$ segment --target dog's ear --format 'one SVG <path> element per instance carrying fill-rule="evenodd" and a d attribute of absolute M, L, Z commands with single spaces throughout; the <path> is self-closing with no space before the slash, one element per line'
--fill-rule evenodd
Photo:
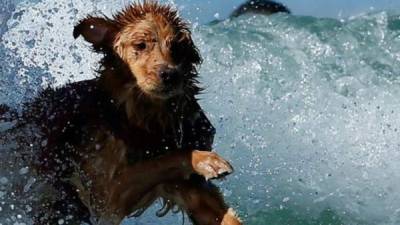
<path fill-rule="evenodd" d="M 185 56 L 186 60 L 194 64 L 199 64 L 202 62 L 202 58 L 201 57 L 198 49 L 195 45 L 193 41 L 191 36 L 191 32 L 188 30 L 185 30 L 181 31 L 178 41 L 178 44 L 182 46 L 183 53 L 182 51 L 181 54 Z"/>
<path fill-rule="evenodd" d="M 87 17 L 79 22 L 74 28 L 73 35 L 75 39 L 82 35 L 86 41 L 92 44 L 95 50 L 100 50 L 104 48 L 112 48 L 114 38 L 118 31 L 118 29 L 114 21 L 110 19 L 106 18 L 96 17 Z"/>

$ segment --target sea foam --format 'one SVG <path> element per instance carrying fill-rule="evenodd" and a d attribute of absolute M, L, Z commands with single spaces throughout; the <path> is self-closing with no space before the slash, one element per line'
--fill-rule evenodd
<path fill-rule="evenodd" d="M 232 162 L 237 171 L 226 180 L 219 183 L 226 198 L 249 224 L 362 224 L 395 225 L 400 223 L 400 116 L 400 17 L 398 13 L 375 12 L 344 20 L 326 19 L 291 15 L 257 16 L 249 15 L 211 25 L 196 26 L 193 32 L 194 39 L 202 53 L 205 63 L 200 67 L 201 81 L 206 89 L 200 97 L 202 105 L 217 128 L 215 149 Z M 102 12 L 109 14 L 123 6 L 124 2 L 111 4 L 107 1 L 61 0 L 17 3 L 9 1 L 4 10 L 0 9 L 0 29 L 3 33 L 0 48 L 1 64 L 0 101 L 15 106 L 35 96 L 41 87 L 62 85 L 68 82 L 92 78 L 99 56 L 90 51 L 87 44 L 81 39 L 75 41 L 72 36 L 73 25 L 86 14 Z M 17 200 L 8 201 L 14 190 L 13 174 L 24 178 L 21 186 L 29 188 L 34 183 L 23 165 L 8 172 L 4 168 L 0 180 L 0 213 L 1 223 L 29 222 L 22 214 L 32 206 L 18 206 Z M 141 218 L 126 220 L 125 224 L 172 224 L 181 217 L 172 215 L 165 219 L 155 219 L 153 208 Z M 6 146 L 2 146 L 1 154 L 8 154 Z M 11 207 L 22 209 L 12 214 Z"/>

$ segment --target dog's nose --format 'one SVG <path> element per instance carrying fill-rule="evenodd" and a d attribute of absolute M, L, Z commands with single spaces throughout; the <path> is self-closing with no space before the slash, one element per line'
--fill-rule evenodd
<path fill-rule="evenodd" d="M 165 68 L 160 71 L 160 77 L 164 83 L 164 84 L 168 85 L 173 84 L 177 82 L 179 78 L 179 73 L 177 69 L 167 68 Z"/>

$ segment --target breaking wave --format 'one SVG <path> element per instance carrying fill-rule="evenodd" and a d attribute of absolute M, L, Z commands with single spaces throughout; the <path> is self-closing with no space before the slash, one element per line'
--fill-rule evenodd
<path fill-rule="evenodd" d="M 381 11 L 362 15 L 344 20 L 326 19 L 292 15 L 256 16 L 244 16 L 214 24 L 195 26 L 194 39 L 201 51 L 204 59 L 200 72 L 206 90 L 201 97 L 201 103 L 217 128 L 215 148 L 233 163 L 237 172 L 219 184 L 231 205 L 238 208 L 246 224 L 297 225 L 335 224 L 357 225 L 400 225 L 400 19 L 399 13 Z M 101 11 L 108 13 L 119 8 L 124 4 L 112 4 L 107 1 L 64 0 L 56 1 L 18 1 L 4 0 L 4 5 L 0 7 L 0 102 L 18 107 L 20 103 L 34 97 L 41 87 L 62 85 L 68 82 L 91 78 L 98 58 L 82 40 L 74 41 L 72 35 L 73 24 L 88 13 Z M 19 164 L 10 165 L 4 161 L 0 174 L 0 224 L 30 224 L 25 215 L 32 208 L 15 197 L 17 192 L 26 193 L 35 181 L 29 174 L 29 169 Z M 141 218 L 128 220 L 124 224 L 174 224 L 181 216 L 173 215 L 159 221 L 154 215 L 155 207 Z M 12 147 L 3 145 L 0 150 L 3 160 L 9 159 Z M 0 131 L 7 129 L 10 124 L 0 124 Z"/>

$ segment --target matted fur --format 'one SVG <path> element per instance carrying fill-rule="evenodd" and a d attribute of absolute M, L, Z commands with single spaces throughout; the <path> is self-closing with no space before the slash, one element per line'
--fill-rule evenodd
<path fill-rule="evenodd" d="M 153 1 L 146 1 L 143 3 L 134 3 L 112 17 L 113 18 L 104 17 L 102 22 L 113 29 L 111 32 L 116 37 L 112 39 L 106 39 L 105 42 L 112 42 L 113 46 L 93 44 L 93 49 L 104 54 L 104 58 L 100 61 L 100 68 L 98 72 L 106 89 L 111 92 L 120 107 L 125 108 L 127 115 L 132 123 L 144 128 L 149 129 L 155 128 L 153 122 L 156 121 L 165 129 L 173 124 L 175 115 L 170 115 L 166 112 L 171 111 L 171 107 L 177 108 L 172 111 L 176 113 L 180 111 L 186 101 L 193 101 L 194 96 L 198 94 L 201 90 L 198 86 L 196 65 L 201 63 L 201 58 L 196 47 L 190 37 L 191 33 L 186 22 L 179 17 L 177 11 L 168 5 L 161 5 Z M 184 58 L 188 61 L 185 66 L 185 80 L 183 89 L 184 95 L 177 96 L 166 101 L 153 98 L 143 93 L 138 86 L 136 78 L 131 76 L 132 72 L 126 62 L 121 58 L 123 54 L 117 55 L 113 51 L 117 49 L 114 44 L 118 42 L 121 33 L 129 27 L 132 27 L 140 21 L 145 21 L 149 16 L 153 17 L 156 21 L 164 23 L 172 28 L 169 35 L 178 38 L 175 40 L 177 44 L 186 45 L 181 48 L 185 50 L 178 57 Z M 95 17 L 89 16 L 80 22 L 74 31 L 74 36 L 78 37 L 82 29 L 81 24 L 95 22 Z"/>
<path fill-rule="evenodd" d="M 113 16 L 113 20 L 117 22 L 119 26 L 123 27 L 124 26 L 134 23 L 142 19 L 149 13 L 161 16 L 167 19 L 170 24 L 181 30 L 185 30 L 189 32 L 188 24 L 179 17 L 177 11 L 169 5 L 160 5 L 155 1 L 151 1 L 147 0 L 142 3 L 136 2 L 130 5 L 120 12 Z"/>
<path fill-rule="evenodd" d="M 94 50 L 103 55 L 96 79 L 72 83 L 58 89 L 47 88 L 33 102 L 26 105 L 15 129 L 36 128 L 34 146 L 39 149 L 34 164 L 44 181 L 56 189 L 55 199 L 44 199 L 44 204 L 38 204 L 39 209 L 35 217 L 35 225 L 56 224 L 62 218 L 66 224 L 78 224 L 83 221 L 95 220 L 101 224 L 119 224 L 128 215 L 138 215 L 160 197 L 169 201 L 157 214 L 162 217 L 175 204 L 188 213 L 195 225 L 240 225 L 239 220 L 229 210 L 217 188 L 206 180 L 225 176 L 233 171 L 231 165 L 217 154 L 211 151 L 215 130 L 197 102 L 196 96 L 199 92 L 196 67 L 202 60 L 192 40 L 187 24 L 178 17 L 176 11 L 169 6 L 163 6 L 151 0 L 143 3 L 135 3 L 111 18 L 90 16 L 80 21 L 74 29 L 74 38 L 81 36 L 92 45 Z M 0 106 L 0 118 L 9 109 Z"/>

